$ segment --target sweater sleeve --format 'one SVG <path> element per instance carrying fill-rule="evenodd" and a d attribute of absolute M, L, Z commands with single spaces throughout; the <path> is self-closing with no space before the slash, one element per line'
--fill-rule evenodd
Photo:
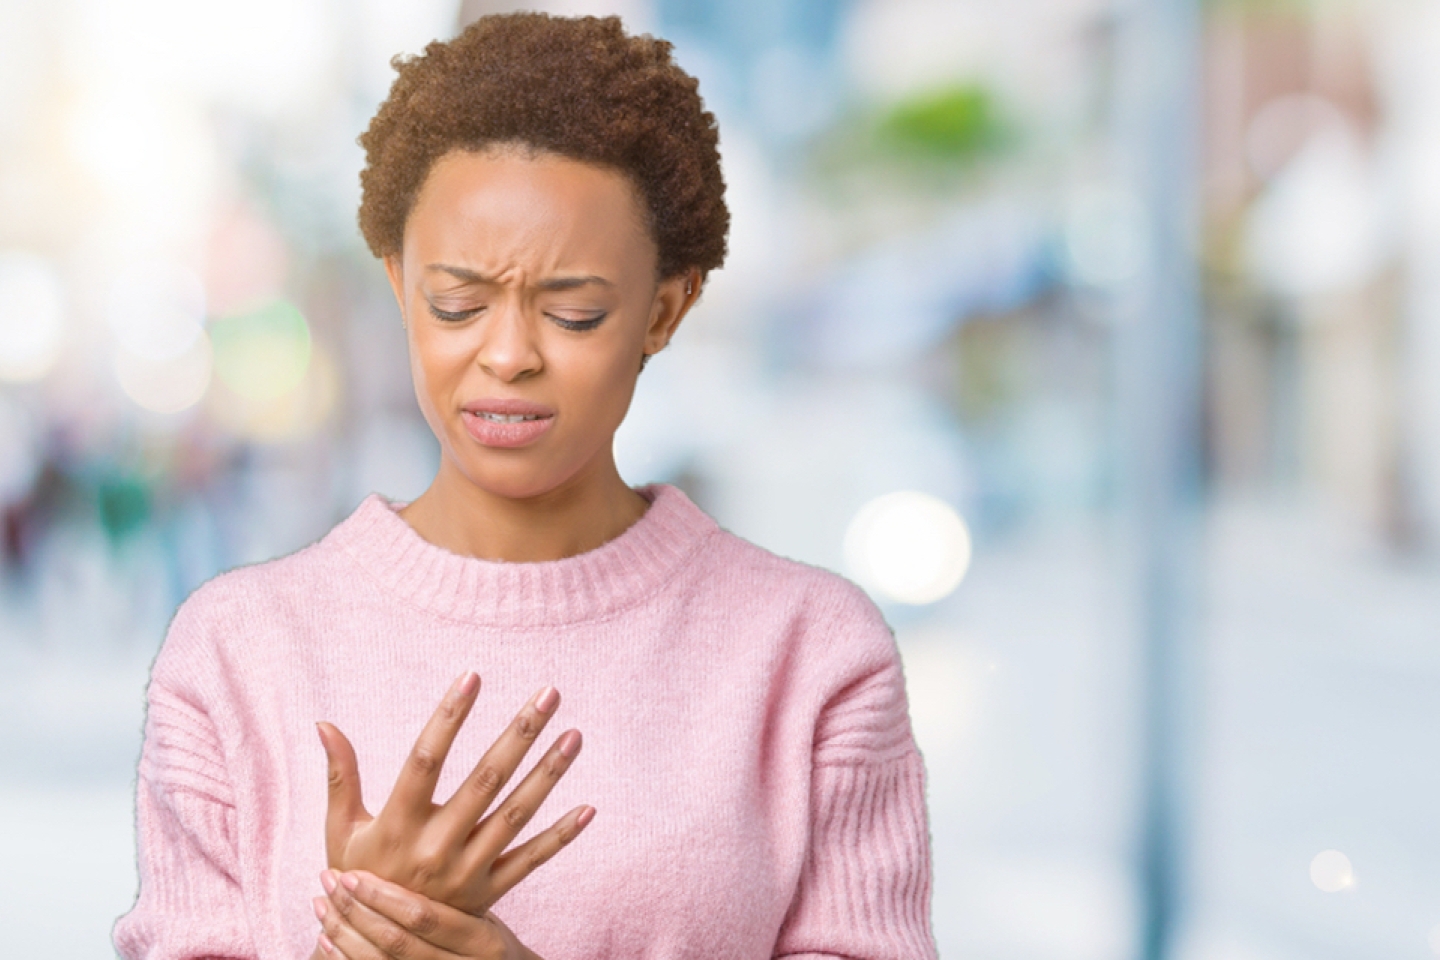
<path fill-rule="evenodd" d="M 775 956 L 795 960 L 923 960 L 937 956 L 930 923 L 931 863 L 925 796 L 925 771 L 910 729 L 903 676 L 892 637 L 873 612 L 884 639 L 862 675 L 848 683 L 827 701 L 816 731 L 811 784 L 810 844 L 797 895 L 779 936 Z"/>
<path fill-rule="evenodd" d="M 236 810 L 220 747 L 211 718 L 190 699 L 167 688 L 157 677 L 150 684 L 144 744 L 137 779 L 137 845 L 140 887 L 135 906 L 116 923 L 113 934 L 116 950 L 127 960 L 257 960 L 244 911 L 236 850 Z"/>

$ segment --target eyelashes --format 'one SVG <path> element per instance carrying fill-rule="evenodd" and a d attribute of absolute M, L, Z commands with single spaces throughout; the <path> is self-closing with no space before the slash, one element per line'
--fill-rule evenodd
<path fill-rule="evenodd" d="M 573 320 L 547 314 L 547 318 L 566 330 L 577 331 L 584 331 L 593 329 L 601 324 L 609 314 L 602 313 L 600 315 L 582 320 Z"/>
<path fill-rule="evenodd" d="M 565 318 L 546 313 L 546 318 L 567 331 L 587 331 L 596 328 L 608 317 L 608 313 L 600 313 L 599 315 L 579 320 Z M 449 311 L 441 310 L 433 304 L 428 304 L 429 310 L 434 317 L 444 322 L 461 322 L 471 319 L 483 311 L 483 307 L 460 311 Z"/>
<path fill-rule="evenodd" d="M 455 322 L 467 320 L 478 314 L 482 308 L 478 308 L 462 311 L 455 312 L 445 311 L 438 308 L 433 304 L 428 304 L 429 310 L 433 316 L 440 320 L 450 322 Z"/>

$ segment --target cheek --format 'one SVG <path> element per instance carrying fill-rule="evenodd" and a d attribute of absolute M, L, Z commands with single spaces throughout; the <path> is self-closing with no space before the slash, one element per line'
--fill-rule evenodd
<path fill-rule="evenodd" d="M 569 385 L 566 391 L 572 404 L 579 407 L 587 421 L 608 423 L 613 426 L 627 409 L 639 370 L 640 352 L 638 347 L 632 350 L 628 342 L 604 350 L 587 351 L 582 354 L 567 358 L 567 374 L 563 378 Z"/>
<path fill-rule="evenodd" d="M 412 371 L 418 387 L 423 385 L 427 393 L 452 385 L 455 379 L 463 375 L 473 355 L 473 351 L 462 337 L 451 335 L 437 335 L 434 330 L 412 335 L 410 346 Z"/>

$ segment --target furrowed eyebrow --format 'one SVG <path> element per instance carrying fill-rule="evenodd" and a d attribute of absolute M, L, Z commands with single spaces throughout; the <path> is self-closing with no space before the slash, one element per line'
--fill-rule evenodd
<path fill-rule="evenodd" d="M 614 284 L 602 277 L 595 275 L 550 278 L 540 281 L 537 285 L 540 289 L 549 292 L 572 290 L 590 285 L 596 285 L 612 288 Z M 494 278 L 464 267 L 436 263 L 427 265 L 426 269 L 435 272 L 442 272 L 466 283 L 491 285 L 498 283 Z"/>
<path fill-rule="evenodd" d="M 576 277 L 560 277 L 543 280 L 538 285 L 542 290 L 551 291 L 562 291 L 574 289 L 589 285 L 597 285 L 608 287 L 614 286 L 610 281 L 598 276 L 591 275 Z"/>
<path fill-rule="evenodd" d="M 434 272 L 443 272 L 467 283 L 492 284 L 496 282 L 494 279 L 475 271 L 460 267 L 437 263 L 427 265 L 426 270 Z"/>

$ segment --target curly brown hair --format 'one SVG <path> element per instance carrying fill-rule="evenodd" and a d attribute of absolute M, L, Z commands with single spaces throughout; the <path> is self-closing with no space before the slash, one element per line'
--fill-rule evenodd
<path fill-rule="evenodd" d="M 358 223 L 372 252 L 379 258 L 400 251 L 405 224 L 419 191 L 435 161 L 452 150 L 482 150 L 491 145 L 515 144 L 620 171 L 634 183 L 647 208 L 650 228 L 658 249 L 658 275 L 666 279 L 693 268 L 707 272 L 723 264 L 730 215 L 725 203 L 715 118 L 702 104 L 696 80 L 673 63 L 670 43 L 648 36 L 627 36 L 618 17 L 562 18 L 535 12 L 481 17 L 451 41 L 429 43 L 422 55 L 392 60 L 398 74 L 388 96 L 359 140 L 366 154 Z"/>

